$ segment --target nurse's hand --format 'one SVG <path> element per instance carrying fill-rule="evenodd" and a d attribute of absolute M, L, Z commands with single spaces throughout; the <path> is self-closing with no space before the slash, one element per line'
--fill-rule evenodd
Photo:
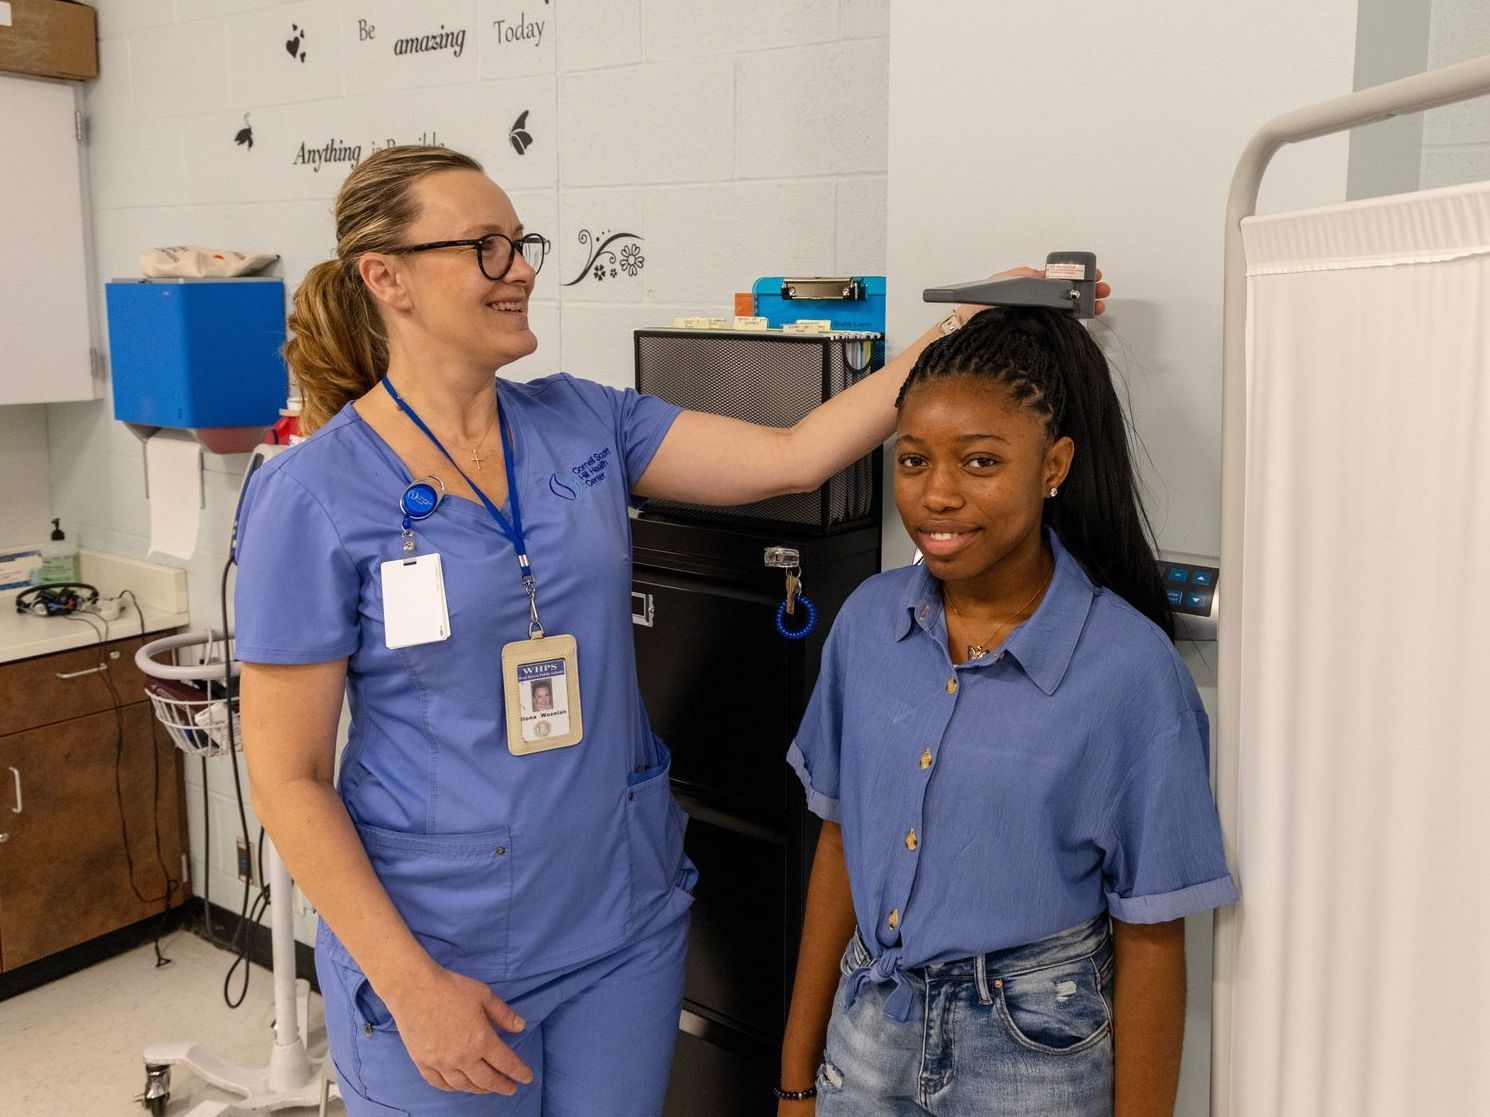
<path fill-rule="evenodd" d="M 385 997 L 406 1049 L 423 1077 L 437 1089 L 472 1093 L 513 1095 L 519 1086 L 533 1081 L 533 1073 L 498 1036 L 496 1028 L 511 1033 L 520 1032 L 525 1025 L 521 1017 L 481 982 L 436 966 L 420 981 L 399 992 L 397 1001 Z"/>

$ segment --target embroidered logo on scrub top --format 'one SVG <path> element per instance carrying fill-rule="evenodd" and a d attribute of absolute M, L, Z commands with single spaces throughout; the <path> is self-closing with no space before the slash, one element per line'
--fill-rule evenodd
<path fill-rule="evenodd" d="M 550 489 L 557 496 L 570 501 L 577 501 L 590 489 L 606 480 L 612 454 L 612 447 L 605 447 L 592 454 L 582 462 L 570 468 L 567 474 L 553 473 L 550 479 Z"/>

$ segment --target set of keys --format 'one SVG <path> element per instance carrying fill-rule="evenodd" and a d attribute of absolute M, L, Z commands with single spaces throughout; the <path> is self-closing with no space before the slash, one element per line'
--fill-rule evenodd
<path fill-rule="evenodd" d="M 784 638 L 796 640 L 804 638 L 814 630 L 817 619 L 817 610 L 813 602 L 802 591 L 800 552 L 794 548 L 775 546 L 766 548 L 763 561 L 767 568 L 785 570 L 785 601 L 777 608 L 776 625 L 779 632 Z M 786 618 L 796 616 L 799 602 L 807 618 L 801 628 L 793 629 L 787 627 Z"/>
<path fill-rule="evenodd" d="M 788 572 L 786 576 L 786 594 L 785 605 L 786 613 L 789 617 L 795 614 L 796 601 L 800 595 L 802 582 L 799 574 L 794 572 Z"/>

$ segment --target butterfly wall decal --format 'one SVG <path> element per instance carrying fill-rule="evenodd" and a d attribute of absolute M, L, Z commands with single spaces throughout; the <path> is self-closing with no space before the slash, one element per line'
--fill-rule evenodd
<path fill-rule="evenodd" d="M 509 131 L 509 140 L 517 154 L 523 155 L 533 142 L 533 137 L 527 130 L 526 123 L 530 110 L 524 110 L 515 121 Z"/>

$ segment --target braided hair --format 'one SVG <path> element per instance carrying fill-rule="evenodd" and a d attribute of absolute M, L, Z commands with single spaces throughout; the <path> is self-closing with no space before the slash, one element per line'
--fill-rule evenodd
<path fill-rule="evenodd" d="M 1058 499 L 1045 501 L 1043 519 L 1096 584 L 1110 588 L 1174 639 L 1174 626 L 1150 541 L 1154 534 L 1142 505 L 1129 448 L 1126 421 L 1105 357 L 1082 325 L 1067 312 L 1032 308 L 995 307 L 976 314 L 964 327 L 927 345 L 908 375 L 896 401 L 897 410 L 917 384 L 960 376 L 977 376 L 1004 390 L 1013 401 L 1044 416 L 1051 441 L 1070 436 L 1076 452 Z"/>

